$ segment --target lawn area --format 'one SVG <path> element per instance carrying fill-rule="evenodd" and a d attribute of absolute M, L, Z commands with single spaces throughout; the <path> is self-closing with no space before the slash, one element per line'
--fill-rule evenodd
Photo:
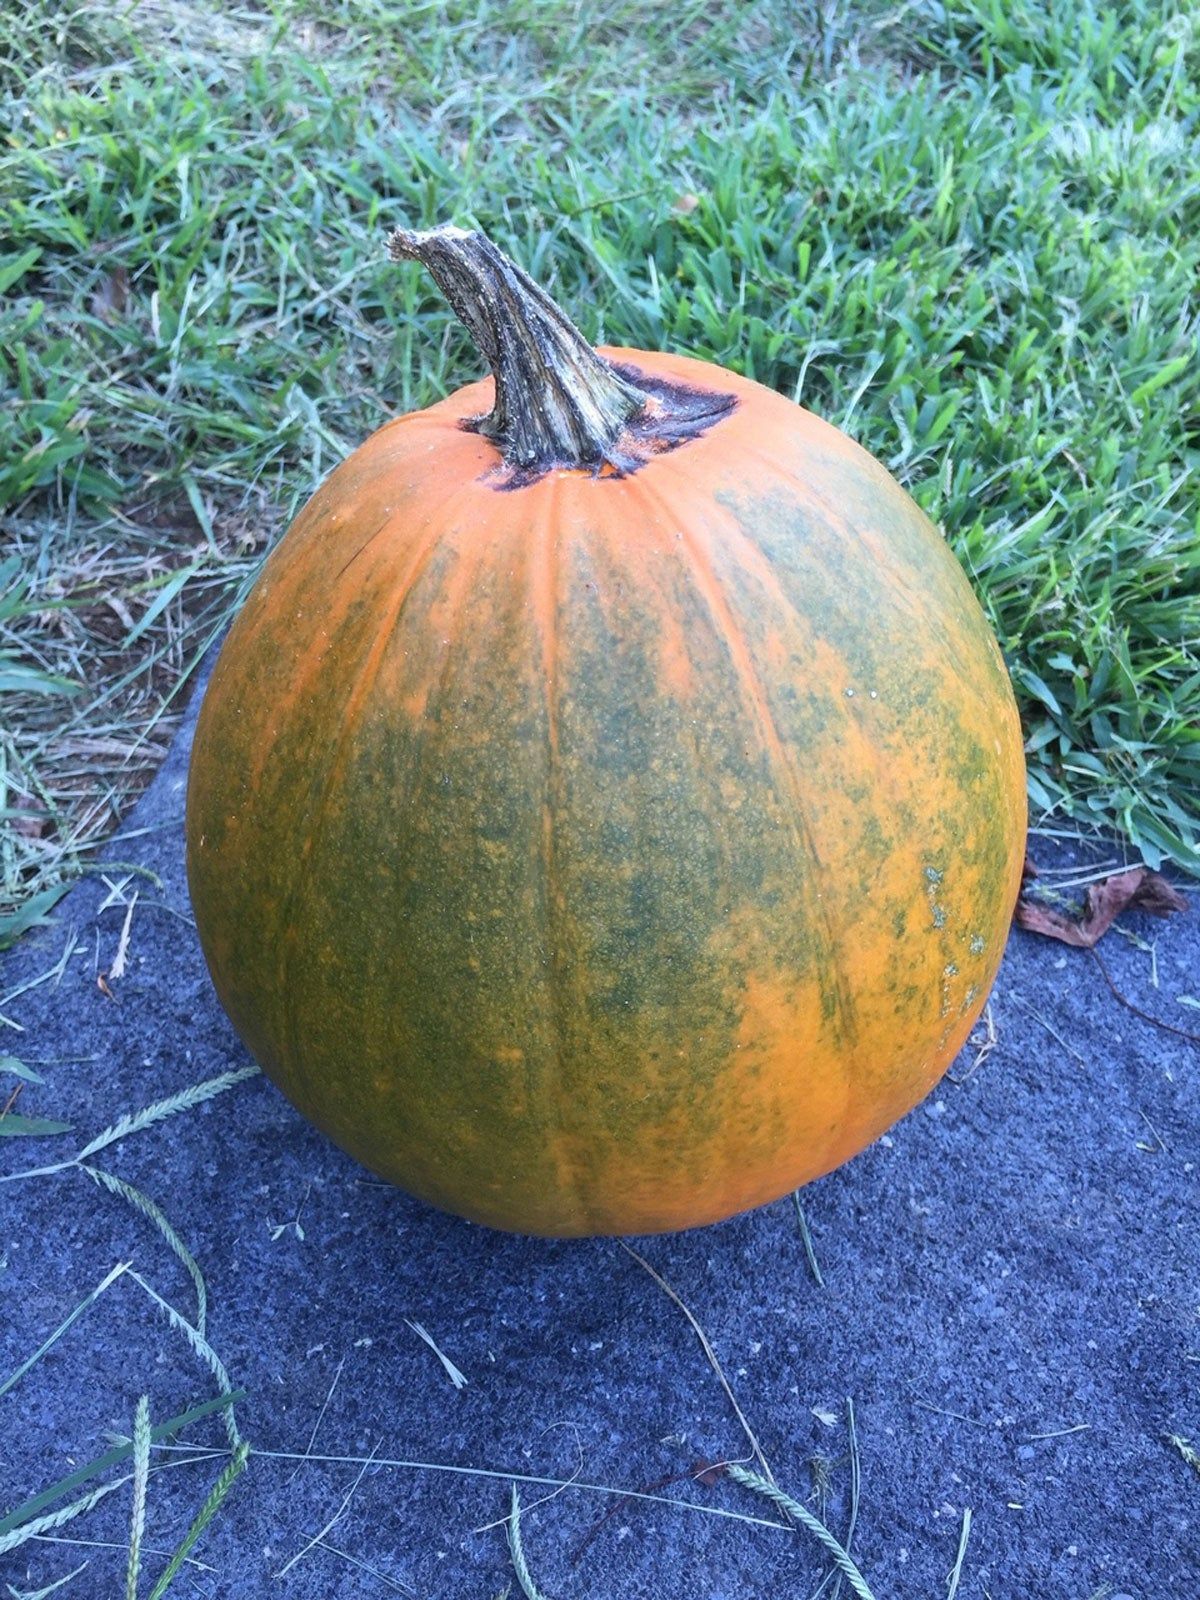
<path fill-rule="evenodd" d="M 1185 5 L 922 1 L 895 9 L 615 0 L 450 4 L 287 0 L 237 9 L 151 0 L 119 12 L 67 4 L 1 21 L 0 408 L 0 939 L 44 913 L 113 828 L 168 744 L 186 677 L 232 612 L 269 545 L 326 472 L 374 427 L 478 374 L 479 360 L 426 275 L 385 259 L 388 228 L 476 221 L 552 291 L 596 341 L 696 353 L 778 388 L 845 429 L 881 458 L 947 532 L 996 626 L 1023 707 L 1034 825 L 1051 831 L 1118 830 L 1135 857 L 1200 871 L 1200 504 L 1195 487 L 1200 397 L 1195 286 L 1200 268 L 1200 28 Z"/>

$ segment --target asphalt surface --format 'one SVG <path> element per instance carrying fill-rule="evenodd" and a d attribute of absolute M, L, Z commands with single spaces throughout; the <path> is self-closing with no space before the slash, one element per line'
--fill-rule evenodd
<path fill-rule="evenodd" d="M 824 1288 L 813 1279 L 790 1200 L 711 1228 L 637 1244 L 700 1322 L 778 1482 L 845 1539 L 850 1510 L 852 1415 L 862 1472 L 852 1551 L 877 1600 L 941 1600 L 972 1512 L 957 1594 L 967 1600 L 1087 1600 L 1098 1591 L 1150 1600 L 1200 1595 L 1200 1475 L 1167 1436 L 1200 1437 L 1200 1050 L 1120 1005 L 1090 954 L 1014 932 L 992 1002 L 994 1049 L 967 1051 L 932 1097 L 873 1147 L 802 1195 Z M 521 1482 L 525 1557 L 546 1600 L 806 1597 L 830 1566 L 816 1538 L 726 1475 L 698 1482 L 696 1464 L 750 1456 L 744 1429 L 683 1312 L 615 1241 L 547 1242 L 498 1234 L 438 1213 L 374 1180 L 302 1121 L 264 1077 L 251 1077 L 88 1158 L 154 1199 L 194 1254 L 208 1286 L 207 1340 L 238 1389 L 237 1425 L 256 1453 L 170 1590 L 183 1596 L 339 1600 L 399 1593 L 444 1600 L 520 1595 L 504 1533 L 512 1479 L 577 1480 L 569 1489 Z M 11 1110 L 71 1122 L 67 1135 L 0 1140 L 5 1171 L 62 1162 L 119 1117 L 249 1063 L 209 985 L 188 911 L 181 831 L 192 719 L 97 872 L 0 961 L 0 1051 L 36 1067 Z M 0 1188 L 0 1380 L 18 1368 L 113 1267 L 132 1262 L 0 1401 L 0 1504 L 10 1509 L 128 1435 L 141 1393 L 160 1422 L 220 1392 L 210 1365 L 133 1275 L 194 1322 L 195 1286 L 152 1222 L 71 1166 Z M 1100 949 L 1111 978 L 1138 1006 L 1176 1027 L 1200 1031 L 1200 950 L 1196 911 L 1167 923 L 1130 914 Z M 0 1583 L 33 1592 L 87 1563 L 58 1595 L 121 1596 L 132 1491 L 127 1484 L 84 1515 L 0 1558 Z M 219 1416 L 184 1431 L 185 1452 L 157 1452 L 147 1500 L 145 1594 L 229 1457 Z M 127 912 L 109 889 L 137 890 L 124 975 L 102 988 Z M 411 1324 L 419 1324 L 467 1380 L 460 1388 Z M 644 1491 L 691 1507 L 620 1497 L 595 1486 Z"/>

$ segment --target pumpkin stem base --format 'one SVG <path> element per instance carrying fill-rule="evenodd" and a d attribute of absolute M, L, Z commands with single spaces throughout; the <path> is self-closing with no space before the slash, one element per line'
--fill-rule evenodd
<path fill-rule="evenodd" d="M 492 369 L 496 387 L 493 411 L 465 424 L 495 443 L 509 471 L 502 487 L 519 488 L 555 468 L 583 468 L 625 475 L 656 455 L 702 433 L 737 403 L 732 396 L 665 384 L 626 366 L 617 367 L 594 350 L 560 307 L 483 233 L 445 225 L 426 232 L 394 231 L 387 241 L 392 260 L 416 260 L 428 270 Z"/>

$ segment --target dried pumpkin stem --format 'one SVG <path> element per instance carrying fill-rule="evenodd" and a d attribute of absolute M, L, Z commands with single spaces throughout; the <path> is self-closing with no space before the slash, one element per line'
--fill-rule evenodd
<path fill-rule="evenodd" d="M 506 463 L 512 468 L 542 470 L 553 466 L 596 467 L 622 459 L 619 443 L 629 424 L 646 410 L 649 397 L 598 354 L 555 302 L 484 234 L 445 225 L 427 232 L 394 231 L 387 242 L 392 260 L 416 260 L 428 270 L 492 369 L 496 392 L 494 409 L 472 425 L 497 445 Z"/>

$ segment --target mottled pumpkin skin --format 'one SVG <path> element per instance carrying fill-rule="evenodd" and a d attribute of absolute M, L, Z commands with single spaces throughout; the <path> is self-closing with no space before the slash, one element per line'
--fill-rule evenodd
<path fill-rule="evenodd" d="M 1018 887 L 1026 817 L 1022 737 L 1002 658 L 963 573 L 939 533 L 881 466 L 841 433 L 772 392 L 699 361 L 610 350 L 610 358 L 678 383 L 734 394 L 738 404 L 707 433 L 624 477 L 561 469 L 522 487 L 504 487 L 496 447 L 459 424 L 490 406 L 490 380 L 383 427 L 330 476 L 269 559 L 221 654 L 199 720 L 188 797 L 189 878 L 200 935 L 218 993 L 250 1050 L 302 1113 L 372 1170 L 434 1204 L 496 1227 L 548 1235 L 657 1232 L 706 1223 L 773 1199 L 846 1161 L 925 1096 L 964 1042 L 994 980 Z"/>

